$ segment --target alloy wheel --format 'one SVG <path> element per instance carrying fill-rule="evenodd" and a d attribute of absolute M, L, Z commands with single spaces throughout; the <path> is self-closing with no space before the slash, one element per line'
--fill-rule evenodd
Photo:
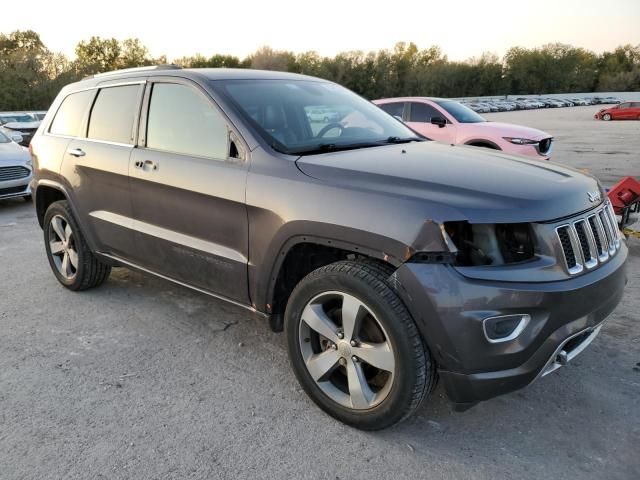
<path fill-rule="evenodd" d="M 393 382 L 396 362 L 392 345 L 382 325 L 367 305 L 354 296 L 338 291 L 320 293 L 308 302 L 301 315 L 299 333 L 299 346 L 307 371 L 320 389 L 332 400 L 345 407 L 357 410 L 370 409 L 381 403 L 390 393 Z"/>
<path fill-rule="evenodd" d="M 77 273 L 78 267 L 78 254 L 76 248 L 74 234 L 68 221 L 60 215 L 55 215 L 51 220 L 48 227 L 48 234 L 49 250 L 55 265 L 58 271 L 65 279 L 70 280 L 74 278 Z"/>

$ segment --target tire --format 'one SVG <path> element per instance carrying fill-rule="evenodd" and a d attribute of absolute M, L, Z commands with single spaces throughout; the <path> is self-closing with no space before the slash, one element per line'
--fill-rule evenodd
<path fill-rule="evenodd" d="M 52 203 L 48 208 L 45 214 L 43 226 L 46 253 L 51 268 L 58 281 L 67 288 L 73 291 L 80 291 L 100 286 L 109 276 L 112 268 L 98 260 L 89 248 L 67 202 L 63 200 Z"/>
<path fill-rule="evenodd" d="M 365 430 L 383 429 L 404 420 L 414 412 L 431 390 L 436 378 L 434 363 L 407 308 L 387 282 L 389 271 L 385 266 L 355 261 L 341 261 L 320 268 L 310 273 L 296 286 L 290 297 L 285 314 L 285 328 L 290 362 L 300 385 L 315 403 L 328 414 L 348 425 Z M 349 335 L 349 322 L 343 321 L 342 308 L 347 301 L 359 308 L 350 310 L 358 313 L 359 321 L 354 321 L 353 335 Z M 316 381 L 311 371 L 321 374 L 323 370 L 306 366 L 320 363 L 315 361 L 322 354 L 326 359 L 326 373 Z M 327 330 L 326 338 L 309 325 L 317 325 L 311 318 L 323 318 L 331 323 L 322 323 L 323 329 L 328 325 L 336 328 Z M 358 354 L 366 357 L 373 345 L 384 357 L 359 358 Z M 379 361 L 384 365 L 377 369 L 373 364 Z M 317 317 L 313 316 L 316 311 L 323 312 Z M 360 387 L 351 389 L 352 384 Z"/>
<path fill-rule="evenodd" d="M 607 113 L 602 116 L 602 120 L 606 121 L 610 121 L 611 119 L 611 115 L 608 113 Z"/>

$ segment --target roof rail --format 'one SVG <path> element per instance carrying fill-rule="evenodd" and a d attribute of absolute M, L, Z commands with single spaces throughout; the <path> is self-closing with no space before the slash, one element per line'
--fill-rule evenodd
<path fill-rule="evenodd" d="M 138 67 L 116 70 L 87 76 L 83 79 L 100 78 L 115 75 L 121 74 L 143 72 L 161 70 L 175 70 L 182 69 L 182 67 L 178 65 L 172 64 L 161 64 L 163 65 L 146 66 L 142 67 Z"/>

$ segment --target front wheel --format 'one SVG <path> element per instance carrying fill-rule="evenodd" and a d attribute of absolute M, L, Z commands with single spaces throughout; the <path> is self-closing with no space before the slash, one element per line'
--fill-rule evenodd
<path fill-rule="evenodd" d="M 68 289 L 77 291 L 95 287 L 103 283 L 109 276 L 111 267 L 99 261 L 90 250 L 74 217 L 67 201 L 58 201 L 51 204 L 45 214 L 43 227 L 46 253 L 52 270 L 59 282 Z"/>
<path fill-rule="evenodd" d="M 611 115 L 607 113 L 602 116 L 602 119 L 605 121 L 610 121 L 611 119 Z"/>
<path fill-rule="evenodd" d="M 285 315 L 285 325 L 290 361 L 297 378 L 304 390 L 321 409 L 342 422 L 366 430 L 382 429 L 401 421 L 415 411 L 430 390 L 435 380 L 435 369 L 429 353 L 408 310 L 392 288 L 387 284 L 383 270 L 369 264 L 352 261 L 341 261 L 320 268 L 311 273 L 296 286 L 289 300 Z"/>

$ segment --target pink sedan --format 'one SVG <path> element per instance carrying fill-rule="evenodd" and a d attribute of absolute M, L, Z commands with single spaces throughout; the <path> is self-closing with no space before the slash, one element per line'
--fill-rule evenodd
<path fill-rule="evenodd" d="M 501 150 L 507 153 L 521 155 L 548 160 L 550 155 L 553 137 L 547 133 L 531 128 L 505 123 L 488 121 L 469 108 L 453 100 L 421 97 L 405 97 L 376 100 L 372 101 L 390 114 L 400 119 L 417 132 L 433 140 L 454 144 L 463 144 Z"/>

